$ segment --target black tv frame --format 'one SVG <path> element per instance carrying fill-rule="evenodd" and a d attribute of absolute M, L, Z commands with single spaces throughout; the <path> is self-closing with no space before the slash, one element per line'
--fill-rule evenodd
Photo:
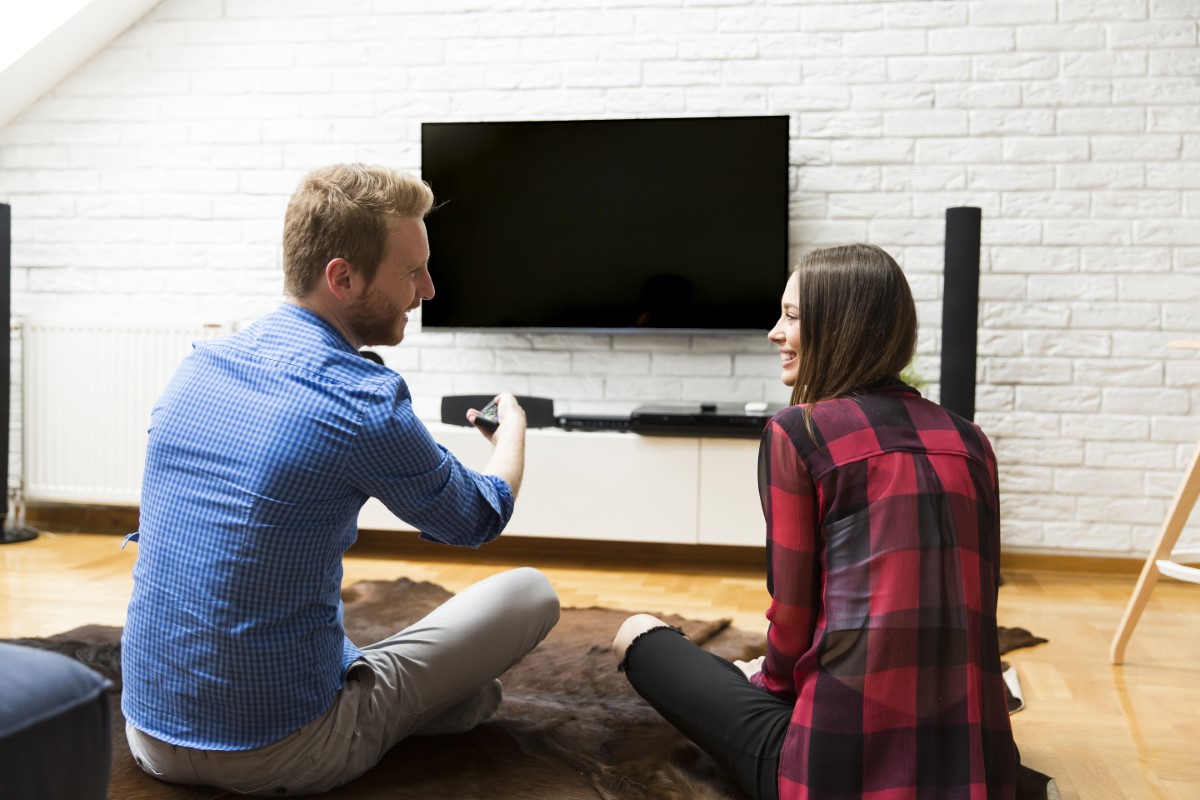
<path fill-rule="evenodd" d="M 788 275 L 789 173 L 789 118 L 785 115 L 759 115 L 755 116 L 540 120 L 516 121 L 427 122 L 422 124 L 422 175 L 432 186 L 438 204 L 426 220 L 431 242 L 431 272 L 439 294 L 422 310 L 422 328 L 433 331 L 488 331 L 520 333 L 643 334 L 715 334 L 762 333 L 769 329 L 778 315 L 778 298 Z M 443 232 L 441 220 L 451 214 L 469 214 L 479 219 L 479 208 L 468 205 L 476 198 L 464 199 L 469 191 L 454 182 L 459 179 L 431 166 L 430 149 L 443 148 L 431 158 L 447 161 L 446 151 L 463 147 L 461 141 L 446 144 L 445 137 L 478 134 L 508 136 L 521 130 L 544 146 L 551 132 L 569 133 L 579 141 L 599 143 L 598 150 L 604 150 L 601 132 L 628 138 L 633 130 L 649 137 L 650 147 L 662 152 L 662 142 L 669 132 L 699 131 L 700 126 L 708 126 L 709 133 L 719 139 L 746 141 L 748 131 L 765 140 L 778 168 L 763 166 L 762 147 L 751 153 L 745 148 L 722 153 L 721 159 L 731 164 L 757 163 L 747 179 L 764 185 L 755 189 L 761 198 L 768 193 L 774 196 L 758 204 L 770 209 L 763 214 L 744 210 L 747 187 L 733 180 L 698 174 L 694 179 L 698 184 L 719 182 L 719 194 L 684 193 L 689 201 L 704 207 L 709 199 L 716 208 L 705 220 L 724 214 L 733 221 L 728 228 L 730 241 L 738 232 L 758 238 L 737 243 L 735 249 L 751 250 L 748 257 L 760 267 L 773 262 L 773 277 L 759 277 L 757 287 L 744 290 L 744 297 L 719 294 L 717 281 L 702 282 L 695 291 L 700 313 L 689 314 L 678 309 L 654 323 L 652 314 L 643 313 L 637 321 L 631 291 L 641 283 L 642 300 L 651 295 L 650 277 L 653 267 L 643 266 L 645 273 L 631 272 L 626 286 L 623 298 L 631 313 L 619 320 L 590 308 L 545 311 L 527 298 L 493 303 L 490 308 L 468 309 L 474 317 L 464 317 L 461 311 L 462 301 L 476 291 L 475 297 L 492 298 L 503 297 L 519 247 L 512 242 L 497 247 L 496 268 L 483 270 L 492 274 L 468 279 L 496 282 L 482 289 L 465 285 L 466 270 L 461 276 L 449 273 L 455 258 L 480 261 L 465 253 L 462 243 L 467 236 Z M 627 186 L 645 179 L 633 170 L 612 176 L 611 183 L 625 186 L 625 195 L 608 186 L 611 173 L 589 166 L 584 169 L 600 173 L 595 183 L 580 181 L 577 194 L 586 202 L 589 194 L 631 197 Z M 559 215 L 560 202 L 545 215 L 529 214 L 523 219 L 513 209 L 524 208 L 519 200 L 498 213 L 508 214 L 520 225 L 559 225 L 551 230 L 573 230 L 572 225 L 584 225 L 567 214 Z M 654 207 L 663 218 L 653 218 L 675 237 L 682 237 L 680 219 L 690 219 L 681 210 L 677 213 L 665 202 Z M 578 166 L 594 150 L 569 149 L 555 142 L 544 158 L 551 165 L 564 158 Z M 691 153 L 694 160 L 678 159 L 694 165 L 698 173 L 704 170 L 704 152 L 700 144 L 685 141 L 678 149 Z M 500 165 L 477 156 L 478 169 L 523 174 L 516 166 Z M 580 267 L 578 272 L 563 276 L 563 281 L 586 280 L 603 272 Z M 714 226 L 701 221 L 695 228 L 701 236 L 714 236 Z M 730 264 L 730 284 L 736 288 L 738 264 Z M 461 231 L 475 230 L 461 216 L 456 223 Z M 679 166 L 664 166 L 660 174 L 679 174 Z M 541 160 L 543 150 L 530 146 L 526 153 Z M 572 241 L 586 248 L 586 234 L 578 234 Z M 519 314 L 504 318 L 496 316 L 519 307 Z M 517 186 L 514 193 L 532 192 L 531 187 Z M 695 281 L 696 275 L 682 270 L 684 279 Z M 651 173 L 658 171 L 658 162 L 652 161 Z M 662 271 L 677 272 L 673 263 Z M 604 154 L 616 159 L 616 150 Z M 676 296 L 669 287 L 665 296 Z M 705 203 L 690 199 L 703 196 Z M 664 252 L 677 252 L 664 245 Z M 461 308 L 447 308 L 453 302 Z M 713 263 L 726 264 L 714 257 Z M 647 213 L 639 219 L 652 219 Z M 565 247 L 554 252 L 570 251 Z M 641 322 L 649 315 L 652 321 Z M 718 304 L 725 306 L 717 313 Z M 599 294 L 583 294 L 590 298 Z"/>

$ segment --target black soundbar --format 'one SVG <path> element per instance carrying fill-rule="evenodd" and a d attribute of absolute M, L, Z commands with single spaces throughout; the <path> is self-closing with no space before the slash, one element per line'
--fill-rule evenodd
<path fill-rule="evenodd" d="M 469 426 L 466 417 L 466 411 L 472 408 L 480 410 L 490 403 L 495 395 L 484 395 L 455 395 L 443 396 L 441 404 L 441 421 L 446 424 Z M 555 418 L 552 399 L 532 396 L 517 395 L 516 399 L 525 411 L 528 428 L 551 427 L 555 425 Z"/>

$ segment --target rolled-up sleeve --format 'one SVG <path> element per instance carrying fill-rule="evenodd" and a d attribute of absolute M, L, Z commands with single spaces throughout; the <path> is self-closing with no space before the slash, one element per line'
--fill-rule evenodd
<path fill-rule="evenodd" d="M 413 411 L 410 395 L 404 380 L 399 380 L 366 406 L 357 440 L 348 457 L 347 479 L 362 492 L 378 499 L 396 516 L 419 531 L 421 538 L 453 545 L 477 547 L 498 537 L 513 514 L 514 496 L 504 479 L 470 469 L 434 440 L 430 432 Z"/>

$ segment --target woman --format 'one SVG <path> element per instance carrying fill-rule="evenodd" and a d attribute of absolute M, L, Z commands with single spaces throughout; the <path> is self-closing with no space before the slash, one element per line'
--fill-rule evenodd
<path fill-rule="evenodd" d="M 782 382 L 793 387 L 791 404 L 768 423 L 760 448 L 759 485 L 767 526 L 768 650 L 760 660 L 731 663 L 703 651 L 654 616 L 636 615 L 621 625 L 613 648 L 633 687 L 674 725 L 729 770 L 750 798 L 823 800 L 925 798 L 1013 798 L 1017 763 L 1000 671 L 996 623 L 999 546 L 999 514 L 996 460 L 980 428 L 925 399 L 898 378 L 915 353 L 917 319 L 910 289 L 897 263 L 880 248 L 862 244 L 818 250 L 801 260 L 784 288 L 781 317 L 768 336 L 782 354 Z"/>

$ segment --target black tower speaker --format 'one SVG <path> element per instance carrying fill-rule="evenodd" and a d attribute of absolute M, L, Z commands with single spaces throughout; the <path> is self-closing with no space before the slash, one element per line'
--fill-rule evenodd
<path fill-rule="evenodd" d="M 5 516 L 3 529 L 0 533 L 0 544 L 27 541 L 37 536 L 37 532 L 27 528 L 14 528 L 15 521 L 7 518 L 7 506 L 9 451 L 11 358 L 11 339 L 10 328 L 11 302 L 10 298 L 11 282 L 11 207 L 0 203 L 0 320 L 5 328 L 0 333 L 0 402 L 3 410 L 2 423 L 0 427 L 0 458 L 2 465 L 0 469 L 3 479 L 2 487 L 5 494 Z"/>
<path fill-rule="evenodd" d="M 942 405 L 968 420 L 973 420 L 975 407 L 977 339 L 980 267 L 981 209 L 974 207 L 947 208 L 945 233 L 940 382 Z"/>

